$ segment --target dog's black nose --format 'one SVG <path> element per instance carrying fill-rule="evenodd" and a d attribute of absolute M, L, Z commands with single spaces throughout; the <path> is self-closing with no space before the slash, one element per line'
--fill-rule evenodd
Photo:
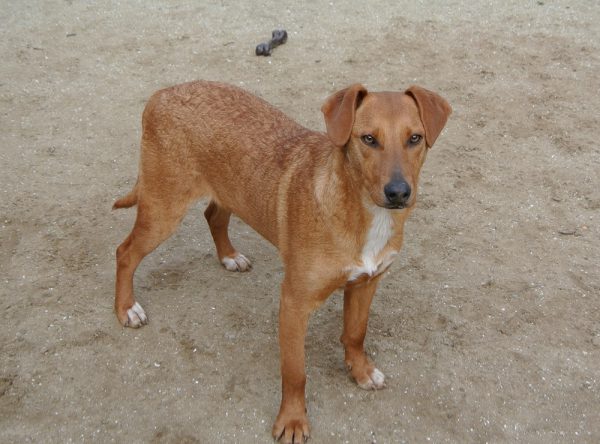
<path fill-rule="evenodd" d="M 384 193 L 387 199 L 390 206 L 397 207 L 405 206 L 411 194 L 411 188 L 409 184 L 403 180 L 398 181 L 392 181 L 385 185 L 384 189 Z"/>

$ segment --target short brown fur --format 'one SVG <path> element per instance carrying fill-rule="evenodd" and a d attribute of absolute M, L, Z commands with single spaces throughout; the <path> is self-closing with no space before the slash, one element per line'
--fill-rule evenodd
<path fill-rule="evenodd" d="M 114 204 L 114 209 L 138 205 L 137 216 L 133 230 L 117 250 L 117 267 L 115 309 L 119 321 L 126 326 L 138 327 L 147 321 L 133 294 L 133 275 L 141 260 L 172 234 L 192 203 L 203 196 L 211 199 L 205 213 L 220 261 L 229 269 L 247 270 L 250 264 L 232 246 L 227 233 L 230 216 L 233 212 L 279 249 L 285 268 L 281 297 L 279 334 L 281 353 L 282 394 L 281 407 L 273 428 L 273 435 L 287 443 L 302 442 L 309 434 L 305 403 L 304 339 L 310 314 L 337 288 L 344 288 L 344 325 L 341 340 L 345 348 L 345 360 L 355 380 L 364 388 L 383 388 L 383 376 L 366 356 L 363 347 L 370 305 L 378 282 L 402 243 L 404 222 L 414 206 L 419 173 L 429 148 L 437 138 L 451 112 L 450 106 L 439 95 L 415 86 L 403 92 L 371 93 L 358 84 L 333 94 L 322 107 L 327 128 L 327 135 L 302 127 L 261 99 L 230 85 L 200 81 L 161 90 L 151 97 L 144 111 L 139 178 L 133 190 Z M 386 209 L 384 186 L 395 178 L 402 178 L 413 190 L 404 208 Z M 379 244 L 377 230 L 370 230 L 380 220 L 389 232 Z M 368 134 L 374 136 L 379 146 L 367 146 L 362 138 Z M 415 133 L 423 138 L 417 145 L 407 142 Z M 373 245 L 379 245 L 372 253 L 369 248 Z"/>

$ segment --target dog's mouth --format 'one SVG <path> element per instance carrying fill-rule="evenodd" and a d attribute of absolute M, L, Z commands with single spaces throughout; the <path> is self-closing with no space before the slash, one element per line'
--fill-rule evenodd
<path fill-rule="evenodd" d="M 388 209 L 405 209 L 407 206 L 404 204 L 386 204 L 384 207 Z"/>
<path fill-rule="evenodd" d="M 375 203 L 378 207 L 387 209 L 392 210 L 401 210 L 409 208 L 413 205 L 409 202 L 399 203 L 394 203 L 386 202 L 382 203 L 376 202 Z"/>
<path fill-rule="evenodd" d="M 393 204 L 387 203 L 382 206 L 383 208 L 390 209 L 399 210 L 407 208 L 410 205 L 408 205 L 404 203 Z"/>
<path fill-rule="evenodd" d="M 391 210 L 401 210 L 406 209 L 412 206 L 412 202 L 396 202 L 394 203 L 387 201 L 382 202 L 377 200 L 373 199 L 373 202 L 377 207 L 386 209 Z"/>

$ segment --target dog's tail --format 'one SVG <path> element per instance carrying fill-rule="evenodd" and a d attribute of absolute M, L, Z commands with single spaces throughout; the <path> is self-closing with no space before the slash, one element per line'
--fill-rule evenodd
<path fill-rule="evenodd" d="M 138 181 L 137 181 L 133 188 L 128 194 L 121 198 L 116 201 L 113 205 L 112 209 L 128 208 L 133 206 L 137 204 L 138 200 Z"/>

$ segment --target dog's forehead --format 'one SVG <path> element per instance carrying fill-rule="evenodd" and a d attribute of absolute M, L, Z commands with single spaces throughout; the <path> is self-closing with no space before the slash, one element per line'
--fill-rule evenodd
<path fill-rule="evenodd" d="M 360 106 L 357 110 L 356 123 L 375 124 L 382 119 L 382 115 L 387 120 L 396 124 L 404 125 L 413 127 L 421 125 L 421 121 L 418 108 L 413 98 L 403 92 L 369 92 L 364 98 Z"/>

